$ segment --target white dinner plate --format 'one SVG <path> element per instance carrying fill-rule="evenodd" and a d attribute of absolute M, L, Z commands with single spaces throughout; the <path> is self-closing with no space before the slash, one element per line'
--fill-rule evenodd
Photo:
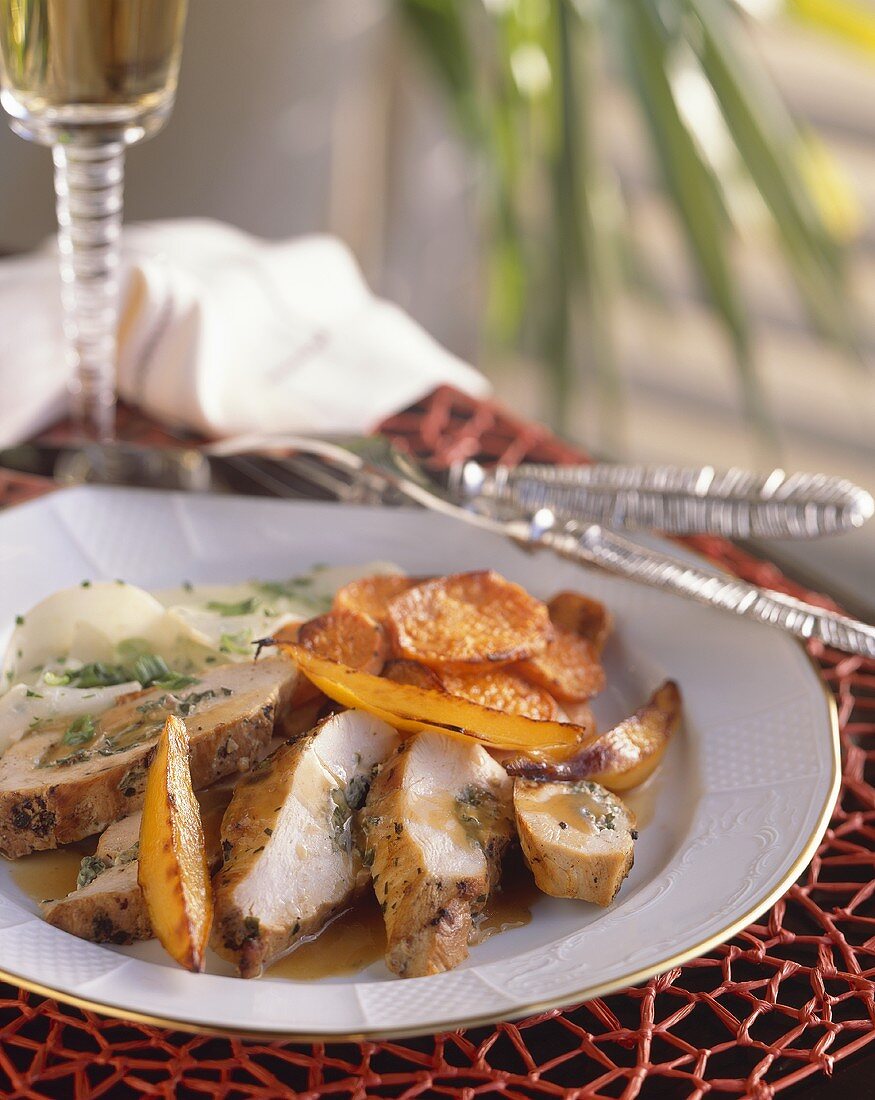
<path fill-rule="evenodd" d="M 65 1001 L 122 1017 L 190 1029 L 319 1039 L 412 1035 L 519 1017 L 550 1006 L 568 1005 L 648 978 L 724 941 L 766 909 L 801 874 L 826 826 L 840 780 L 834 706 L 802 647 L 781 632 L 541 553 L 529 555 L 508 541 L 426 512 L 82 487 L 58 493 L 0 514 L 0 627 L 5 632 L 18 614 L 52 591 L 85 579 L 122 578 L 143 586 L 288 577 L 318 562 L 345 564 L 388 558 L 417 575 L 492 567 L 542 597 L 569 586 L 602 598 L 616 617 L 616 630 L 604 653 L 609 686 L 594 706 L 601 729 L 636 709 L 665 676 L 678 680 L 684 695 L 684 723 L 653 780 L 631 799 L 642 821 L 634 868 L 613 905 L 605 910 L 580 902 L 538 897 L 528 925 L 497 935 L 476 947 L 458 970 L 432 977 L 399 980 L 380 961 L 355 975 L 305 982 L 277 979 L 241 980 L 219 972 L 193 975 L 178 968 L 155 942 L 125 948 L 87 943 L 44 923 L 11 876 L 9 862 L 0 859 L 0 977 Z"/>

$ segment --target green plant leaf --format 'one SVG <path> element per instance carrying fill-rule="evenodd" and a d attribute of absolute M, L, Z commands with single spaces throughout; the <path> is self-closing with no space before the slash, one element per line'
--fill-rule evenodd
<path fill-rule="evenodd" d="M 754 367 L 748 323 L 729 260 L 727 242 L 730 225 L 715 178 L 679 112 L 668 77 L 670 58 L 671 35 L 649 3 L 623 0 L 614 5 L 623 54 L 670 198 L 707 292 L 730 337 L 739 372 L 742 396 L 747 414 L 763 438 L 773 438 L 773 428 Z"/>
<path fill-rule="evenodd" d="M 841 247 L 826 227 L 799 167 L 799 160 L 804 151 L 802 136 L 767 82 L 750 65 L 735 44 L 735 27 L 724 5 L 714 0 L 685 0 L 695 25 L 687 36 L 715 93 L 725 120 L 746 169 L 771 214 L 789 268 L 816 328 L 849 351 L 854 347 L 853 326 L 848 310 Z"/>

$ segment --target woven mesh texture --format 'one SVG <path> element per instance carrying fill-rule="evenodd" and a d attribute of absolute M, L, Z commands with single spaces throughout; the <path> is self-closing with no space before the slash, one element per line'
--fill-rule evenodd
<path fill-rule="evenodd" d="M 400 1042 L 321 1045 L 258 1043 L 186 1035 L 115 1021 L 0 985 L 0 1091 L 10 1097 L 156 1096 L 195 1095 L 250 1097 L 414 1097 L 601 1098 L 729 1096 L 765 1100 L 812 1073 L 830 1072 L 834 1063 L 875 1038 L 875 662 L 810 646 L 838 703 L 843 751 L 843 784 L 830 828 L 807 872 L 769 912 L 724 946 L 639 986 L 562 1011 L 554 1011 L 514 1024 Z M 564 462 L 582 457 L 542 428 L 517 421 L 499 409 L 444 389 L 387 422 L 384 430 L 422 456 Z M 787 581 L 774 566 L 754 559 L 720 538 L 696 538 L 688 543 L 740 577 L 831 607 L 832 603 Z M 0 502 L 8 503 L 42 491 L 46 485 L 0 476 Z M 127 433 L 143 438 L 140 424 L 131 421 Z"/>

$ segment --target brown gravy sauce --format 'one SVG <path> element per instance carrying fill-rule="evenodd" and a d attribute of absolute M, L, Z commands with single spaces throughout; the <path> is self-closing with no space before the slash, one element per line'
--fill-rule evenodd
<path fill-rule="evenodd" d="M 369 891 L 351 909 L 335 918 L 318 936 L 304 942 L 291 953 L 268 968 L 266 977 L 301 981 L 330 977 L 354 975 L 383 958 L 386 948 L 385 930 L 381 911 L 373 894 Z M 10 863 L 11 878 L 23 893 L 36 902 L 64 896 L 74 890 L 82 856 L 93 853 L 93 840 L 53 851 L 35 853 Z M 509 859 L 502 875 L 501 888 L 493 893 L 482 916 L 476 921 L 471 943 L 477 945 L 497 934 L 528 925 L 532 918 L 531 907 L 540 895 L 529 872 L 518 855 Z M 216 813 L 218 804 L 208 808 Z"/>
<path fill-rule="evenodd" d="M 639 830 L 646 828 L 653 818 L 661 786 L 661 776 L 658 772 L 645 783 L 631 790 L 620 792 L 620 797 L 635 816 L 636 826 Z"/>
<path fill-rule="evenodd" d="M 266 977 L 300 981 L 355 974 L 383 958 L 386 950 L 385 930 L 381 912 L 374 896 L 369 893 L 356 903 L 355 907 L 339 916 L 314 938 L 304 942 L 288 955 L 267 969 Z M 539 895 L 532 876 L 519 860 L 513 860 L 502 876 L 502 888 L 493 894 L 483 915 L 477 921 L 471 944 L 477 945 L 494 935 L 527 925 L 531 920 L 531 907 Z"/>
<path fill-rule="evenodd" d="M 63 897 L 75 889 L 81 861 L 84 855 L 93 854 L 95 843 L 83 843 L 55 850 L 34 853 L 14 861 L 9 861 L 11 878 L 22 892 L 35 902 Z"/>
<path fill-rule="evenodd" d="M 490 896 L 485 911 L 475 923 L 475 930 L 470 942 L 477 945 L 497 934 L 528 925 L 532 918 L 532 906 L 540 894 L 530 873 L 519 858 L 509 861 L 502 874 L 501 887 Z"/>
<path fill-rule="evenodd" d="M 355 907 L 338 916 L 314 938 L 303 942 L 292 952 L 267 969 L 265 976 L 300 981 L 355 974 L 383 957 L 386 949 L 386 938 L 382 914 L 373 893 L 369 892 L 356 903 Z"/>

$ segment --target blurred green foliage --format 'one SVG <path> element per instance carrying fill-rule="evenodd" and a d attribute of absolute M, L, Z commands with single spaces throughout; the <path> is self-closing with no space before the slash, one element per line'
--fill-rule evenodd
<path fill-rule="evenodd" d="M 844 242 L 854 226 L 853 203 L 825 150 L 793 120 L 746 41 L 745 15 L 732 0 L 398 0 L 406 21 L 444 83 L 458 127 L 478 158 L 484 183 L 488 274 L 487 339 L 525 349 L 550 368 L 554 424 L 567 430 L 571 399 L 579 386 L 589 384 L 598 408 L 601 438 L 589 442 L 608 451 L 616 447 L 622 404 L 612 336 L 611 304 L 623 278 L 644 278 L 626 227 L 623 194 L 609 164 L 600 157 L 593 129 L 599 88 L 605 67 L 626 83 L 648 134 L 666 196 L 676 216 L 704 292 L 722 322 L 733 350 L 745 413 L 761 441 L 772 438 L 773 426 L 755 366 L 749 318 L 732 260 L 739 190 L 756 197 L 814 327 L 852 353 L 856 343 L 846 287 Z M 786 0 L 792 14 L 852 37 L 865 15 L 851 0 Z M 867 26 L 875 45 L 875 21 Z"/>

